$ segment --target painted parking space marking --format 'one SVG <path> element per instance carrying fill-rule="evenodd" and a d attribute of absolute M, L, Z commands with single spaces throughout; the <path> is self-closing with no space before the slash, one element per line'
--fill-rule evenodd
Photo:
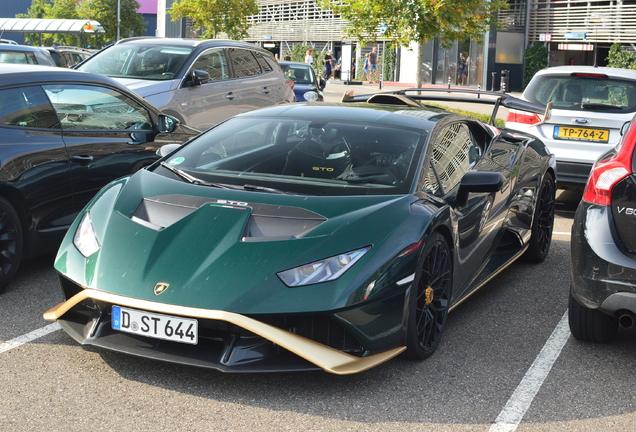
<path fill-rule="evenodd" d="M 8 341 L 0 344 L 0 354 L 10 350 L 35 340 L 39 338 L 61 329 L 61 326 L 57 323 L 53 323 L 46 326 L 28 333 L 15 338 Z"/>
<path fill-rule="evenodd" d="M 517 428 L 555 362 L 559 356 L 570 335 L 568 323 L 568 310 L 564 314 L 548 340 L 514 392 L 496 419 L 494 424 L 490 427 L 489 432 L 514 432 Z"/>
<path fill-rule="evenodd" d="M 569 236 L 572 234 L 569 232 L 554 232 L 551 234 L 556 235 L 560 235 Z"/>

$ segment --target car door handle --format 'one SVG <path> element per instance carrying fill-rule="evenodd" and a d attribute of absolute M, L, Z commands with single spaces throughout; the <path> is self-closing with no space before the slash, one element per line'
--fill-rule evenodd
<path fill-rule="evenodd" d="M 94 160 L 94 156 L 90 155 L 76 155 L 71 157 L 72 161 L 76 162 L 81 165 L 83 166 L 87 165 Z"/>
<path fill-rule="evenodd" d="M 233 100 L 236 96 L 232 93 L 231 92 L 229 93 L 224 97 L 230 100 Z"/>
<path fill-rule="evenodd" d="M 262 89 L 262 92 L 266 94 L 270 94 L 269 93 L 271 90 L 268 88 L 266 87 Z"/>

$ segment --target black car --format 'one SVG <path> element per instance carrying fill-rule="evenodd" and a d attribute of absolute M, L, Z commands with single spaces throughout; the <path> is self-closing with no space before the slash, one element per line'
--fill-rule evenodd
<path fill-rule="evenodd" d="M 11 281 L 22 259 L 54 251 L 74 218 L 100 188 L 116 178 L 130 174 L 155 161 L 157 149 L 165 144 L 184 142 L 199 131 L 179 125 L 177 120 L 163 114 L 144 100 L 107 77 L 61 68 L 0 64 L 0 181 L 0 292 Z"/>
<path fill-rule="evenodd" d="M 578 339 L 591 342 L 609 342 L 616 334 L 619 326 L 629 328 L 636 322 L 636 177 L 636 123 L 632 119 L 631 126 L 622 128 L 625 132 L 618 146 L 601 156 L 592 169 L 581 201 L 577 209 L 572 230 L 571 251 L 572 282 L 569 301 L 569 322 L 572 335 Z"/>
<path fill-rule="evenodd" d="M 323 101 L 324 99 L 322 91 L 326 85 L 324 78 L 317 76 L 312 66 L 308 64 L 297 62 L 289 62 L 281 61 L 279 64 L 287 76 L 293 80 L 294 84 L 294 91 L 297 101 Z"/>

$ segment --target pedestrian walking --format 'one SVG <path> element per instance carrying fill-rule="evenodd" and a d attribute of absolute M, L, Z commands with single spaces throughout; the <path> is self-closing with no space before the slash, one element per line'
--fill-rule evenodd
<path fill-rule="evenodd" d="M 373 46 L 371 53 L 369 53 L 369 60 L 370 78 L 372 82 L 379 82 L 378 69 L 378 63 L 377 46 Z"/>
<path fill-rule="evenodd" d="M 313 62 L 312 49 L 308 49 L 306 52 L 305 61 L 306 65 L 307 64 L 313 65 Z"/>

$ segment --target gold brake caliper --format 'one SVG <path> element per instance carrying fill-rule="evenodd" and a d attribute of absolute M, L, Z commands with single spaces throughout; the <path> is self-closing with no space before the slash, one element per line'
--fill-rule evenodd
<path fill-rule="evenodd" d="M 429 287 L 426 288 L 425 293 L 425 301 L 427 306 L 431 304 L 433 302 L 434 296 L 434 292 L 433 288 L 429 286 Z"/>

